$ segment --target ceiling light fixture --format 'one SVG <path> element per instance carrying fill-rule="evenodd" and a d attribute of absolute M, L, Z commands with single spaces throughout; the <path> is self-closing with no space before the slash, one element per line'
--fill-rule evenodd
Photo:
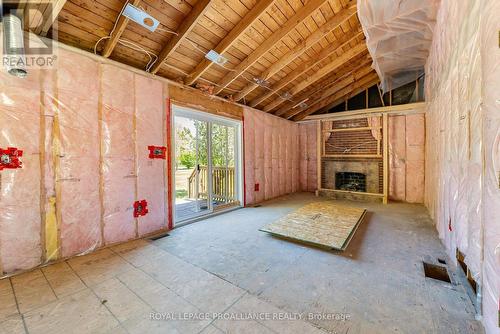
<path fill-rule="evenodd" d="M 224 57 L 218 53 L 214 50 L 210 50 L 205 56 L 205 58 L 206 58 L 214 63 L 219 65 L 222 66 L 228 61 L 227 58 Z"/>
<path fill-rule="evenodd" d="M 266 80 L 262 78 L 258 77 L 254 77 L 253 79 L 256 84 L 263 87 L 269 87 L 270 84 L 269 81 Z"/>
<path fill-rule="evenodd" d="M 155 32 L 159 25 L 159 21 L 144 11 L 128 3 L 123 12 L 123 16 L 124 16 L 133 21 L 144 27 L 152 32 Z"/>

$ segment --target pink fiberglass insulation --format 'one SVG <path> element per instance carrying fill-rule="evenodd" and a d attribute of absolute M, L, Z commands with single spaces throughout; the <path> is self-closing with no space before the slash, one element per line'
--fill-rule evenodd
<path fill-rule="evenodd" d="M 307 144 L 306 148 L 307 152 L 307 170 L 303 172 L 307 172 L 307 186 L 306 191 L 313 192 L 317 190 L 317 124 L 311 124 L 307 126 Z"/>
<path fill-rule="evenodd" d="M 245 194 L 245 201 L 244 205 L 251 204 L 255 202 L 255 193 L 254 189 L 255 181 L 255 125 L 254 118 L 252 113 L 247 112 L 244 116 L 244 166 L 245 178 L 244 182 Z"/>
<path fill-rule="evenodd" d="M 4 169 L 0 171 L 0 267 L 6 272 L 28 269 L 40 264 L 42 253 L 40 235 L 41 220 L 40 209 L 40 146 L 39 140 L 40 134 L 40 101 L 39 72 L 33 70 L 30 77 L 23 79 L 13 77 L 1 70 L 0 75 L 0 124 L 2 124 L 0 131 L 0 148 L 5 149 L 13 147 L 23 151 L 21 159 L 23 165 L 21 169 Z"/>
<path fill-rule="evenodd" d="M 294 185 L 298 184 L 299 169 L 297 156 L 298 152 L 293 146 L 293 138 L 299 138 L 298 125 L 283 119 L 257 111 L 245 108 L 244 112 L 245 154 L 245 174 L 246 204 L 251 205 L 292 192 Z"/>
<path fill-rule="evenodd" d="M 406 147 L 406 195 L 405 201 L 411 203 L 424 203 L 425 166 L 425 118 L 424 114 L 405 115 L 406 119 L 406 141 L 405 139 Z"/>
<path fill-rule="evenodd" d="M 500 206 L 499 172 L 500 168 L 500 115 L 498 111 L 500 98 L 500 50 L 498 46 L 498 32 L 500 28 L 500 2 L 493 0 L 473 0 L 453 1 L 447 0 L 442 2 L 438 15 L 431 51 L 426 67 L 427 133 L 425 203 L 436 224 L 439 235 L 447 248 L 450 258 L 454 259 L 457 247 L 465 256 L 465 261 L 478 285 L 484 326 L 487 333 L 500 333 L 498 326 L 498 315 L 500 284 L 500 230 L 499 226 Z"/>
<path fill-rule="evenodd" d="M 165 168 L 166 160 L 160 159 L 149 159 L 149 153 L 148 146 L 166 146 L 164 132 L 164 104 L 162 92 L 163 86 L 161 82 L 144 77 L 139 75 L 135 75 L 135 97 L 136 119 L 136 140 L 137 162 L 137 200 L 145 199 L 148 203 L 148 215 L 138 218 L 138 232 L 140 236 L 166 228 L 166 208 L 165 191 L 167 186 L 165 180 Z"/>
<path fill-rule="evenodd" d="M 401 201 L 405 201 L 406 197 L 406 116 L 394 116 L 389 118 L 389 127 L 388 131 L 389 137 L 389 198 L 392 200 Z"/>
<path fill-rule="evenodd" d="M 389 199 L 397 201 L 402 201 L 410 203 L 423 203 L 424 199 L 424 170 L 425 160 L 424 156 L 425 150 L 425 117 L 422 113 L 413 115 L 391 116 L 389 118 Z"/>
<path fill-rule="evenodd" d="M 299 159 L 299 176 L 300 190 L 305 191 L 312 192 L 317 190 L 317 123 L 306 123 L 304 124 L 299 124 L 299 149 L 300 151 L 298 155 Z"/>
<path fill-rule="evenodd" d="M 61 214 L 60 233 L 62 256 L 66 257 L 91 251 L 101 245 L 100 217 L 101 209 L 99 193 L 99 144 L 98 113 L 99 79 L 98 64 L 90 59 L 61 49 L 58 61 L 57 85 L 58 89 L 58 106 L 57 115 L 59 122 L 60 149 L 58 166 L 56 170 L 56 183 L 60 190 L 57 206 Z"/>
<path fill-rule="evenodd" d="M 136 220 L 134 216 L 133 205 L 136 199 L 135 194 L 136 190 L 135 149 L 134 94 L 134 76 L 132 72 L 109 65 L 102 65 L 101 70 L 102 100 L 101 143 L 102 151 L 103 221 L 104 244 L 111 244 L 136 238 Z"/>
<path fill-rule="evenodd" d="M 300 124 L 299 127 L 299 186 L 301 191 L 307 191 L 307 170 L 308 162 L 307 155 L 308 157 L 307 146 L 307 128 L 312 124 Z"/>

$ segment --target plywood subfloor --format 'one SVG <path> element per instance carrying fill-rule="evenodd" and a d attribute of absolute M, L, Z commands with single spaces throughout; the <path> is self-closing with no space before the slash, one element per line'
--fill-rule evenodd
<path fill-rule="evenodd" d="M 323 201 L 309 204 L 283 217 L 271 224 L 259 230 L 270 233 L 273 235 L 329 249 L 345 250 L 366 213 L 365 209 L 340 205 L 332 201 L 325 202 Z"/>

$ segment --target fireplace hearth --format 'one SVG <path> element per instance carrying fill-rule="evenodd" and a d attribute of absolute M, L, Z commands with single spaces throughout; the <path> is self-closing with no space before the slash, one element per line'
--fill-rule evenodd
<path fill-rule="evenodd" d="M 355 172 L 337 172 L 335 175 L 335 182 L 336 190 L 352 191 L 359 192 L 366 192 L 366 174 Z"/>

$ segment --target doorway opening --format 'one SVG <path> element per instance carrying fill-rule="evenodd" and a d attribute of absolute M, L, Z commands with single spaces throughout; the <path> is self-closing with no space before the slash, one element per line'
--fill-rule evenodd
<path fill-rule="evenodd" d="M 175 152 L 173 161 L 175 202 L 174 211 L 174 224 L 178 225 L 203 216 L 228 209 L 232 209 L 241 205 L 241 147 L 241 122 L 231 120 L 199 112 L 183 107 L 173 106 L 174 116 L 174 142 Z"/>

